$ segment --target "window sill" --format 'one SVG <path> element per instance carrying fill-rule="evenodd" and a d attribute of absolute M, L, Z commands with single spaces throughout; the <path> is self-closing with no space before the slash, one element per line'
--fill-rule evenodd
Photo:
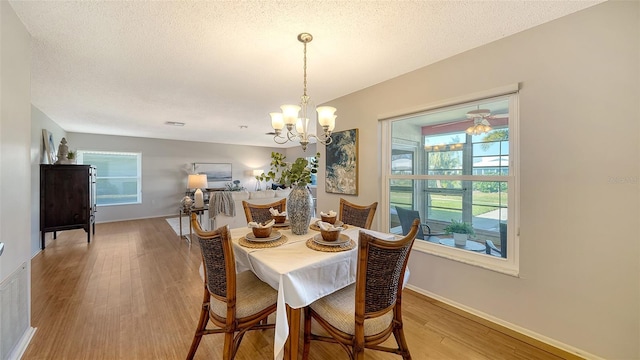
<path fill-rule="evenodd" d="M 416 240 L 413 246 L 413 250 L 459 262 L 493 271 L 515 277 L 519 277 L 519 270 L 515 263 L 506 259 L 480 253 L 459 249 L 444 245 L 433 243 L 423 240 Z"/>

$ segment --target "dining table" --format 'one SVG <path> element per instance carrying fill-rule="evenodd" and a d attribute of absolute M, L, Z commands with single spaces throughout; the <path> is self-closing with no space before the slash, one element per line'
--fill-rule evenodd
<path fill-rule="evenodd" d="M 274 228 L 281 236 L 276 241 L 260 242 L 247 241 L 253 231 L 246 227 L 231 229 L 231 233 L 237 272 L 249 270 L 255 273 L 257 277 L 278 291 L 274 343 L 274 359 L 297 359 L 299 345 L 301 310 L 306 306 L 323 297 L 355 282 L 357 266 L 357 245 L 360 228 L 349 225 L 341 232 L 348 237 L 341 246 L 330 246 L 321 244 L 320 232 L 310 228 L 306 234 L 295 235 L 288 227 Z M 394 239 L 395 235 L 366 230 L 383 239 Z M 312 219 L 312 223 L 318 219 Z"/>

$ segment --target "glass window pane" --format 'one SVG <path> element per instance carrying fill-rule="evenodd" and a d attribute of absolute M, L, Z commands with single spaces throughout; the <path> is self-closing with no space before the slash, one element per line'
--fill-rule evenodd
<path fill-rule="evenodd" d="M 399 226 L 395 205 L 420 212 L 422 222 L 428 224 L 432 232 L 441 233 L 453 220 L 471 225 L 475 233 L 470 240 L 475 245 L 464 250 L 501 257 L 500 249 L 505 241 L 500 235 L 501 228 L 507 224 L 508 192 L 510 149 L 509 128 L 510 104 L 509 95 L 452 106 L 391 121 L 391 141 L 393 149 L 390 158 L 391 169 L 387 169 L 391 178 L 388 184 L 390 203 L 390 228 L 395 232 Z M 504 181 L 480 181 L 488 176 L 505 177 Z M 415 175 L 410 179 L 395 179 L 393 175 Z M 495 246 L 485 253 L 487 240 Z M 431 237 L 428 241 L 439 242 Z M 407 149 L 414 150 L 402 152 Z"/>
<path fill-rule="evenodd" d="M 96 199 L 97 205 L 132 204 L 141 203 L 141 174 L 140 163 L 141 153 L 135 153 L 100 152 L 96 151 L 78 151 L 78 159 L 81 163 L 95 166 L 97 175 L 96 180 Z"/>

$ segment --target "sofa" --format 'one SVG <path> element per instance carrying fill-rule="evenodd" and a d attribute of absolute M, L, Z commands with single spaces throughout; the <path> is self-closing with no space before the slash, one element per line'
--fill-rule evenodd
<path fill-rule="evenodd" d="M 231 228 L 246 227 L 247 223 L 242 204 L 242 201 L 246 201 L 253 204 L 257 204 L 261 205 L 275 202 L 287 197 L 291 190 L 291 188 L 273 190 L 271 189 L 259 191 L 236 191 L 230 192 L 235 210 L 235 216 L 228 216 L 222 213 L 210 218 L 210 228 L 214 229 L 221 226 L 227 225 Z M 209 193 L 209 199 L 213 199 L 213 194 Z M 213 211 L 209 211 L 208 214 L 213 215 Z M 210 203 L 211 207 L 214 204 Z"/>

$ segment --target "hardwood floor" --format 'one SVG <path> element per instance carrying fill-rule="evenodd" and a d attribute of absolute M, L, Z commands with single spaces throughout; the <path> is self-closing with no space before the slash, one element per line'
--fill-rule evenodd
<path fill-rule="evenodd" d="M 202 294 L 202 283 L 198 272 L 200 253 L 197 243 L 190 245 L 175 234 L 163 218 L 99 224 L 89 245 L 86 241 L 86 233 L 81 230 L 60 232 L 56 241 L 47 234 L 47 248 L 32 260 L 32 325 L 38 329 L 22 359 L 183 359 L 187 354 L 198 318 Z M 461 316 L 414 292 L 406 290 L 403 304 L 405 331 L 413 359 L 562 359 L 557 356 Z M 273 359 L 273 330 L 251 332 L 245 336 L 236 358 L 240 360 Z M 196 359 L 221 359 L 223 336 L 209 335 L 204 337 L 196 354 Z M 311 359 L 348 359 L 339 345 L 315 343 L 311 345 Z M 400 359 L 394 355 L 367 351 L 366 359 Z"/>

